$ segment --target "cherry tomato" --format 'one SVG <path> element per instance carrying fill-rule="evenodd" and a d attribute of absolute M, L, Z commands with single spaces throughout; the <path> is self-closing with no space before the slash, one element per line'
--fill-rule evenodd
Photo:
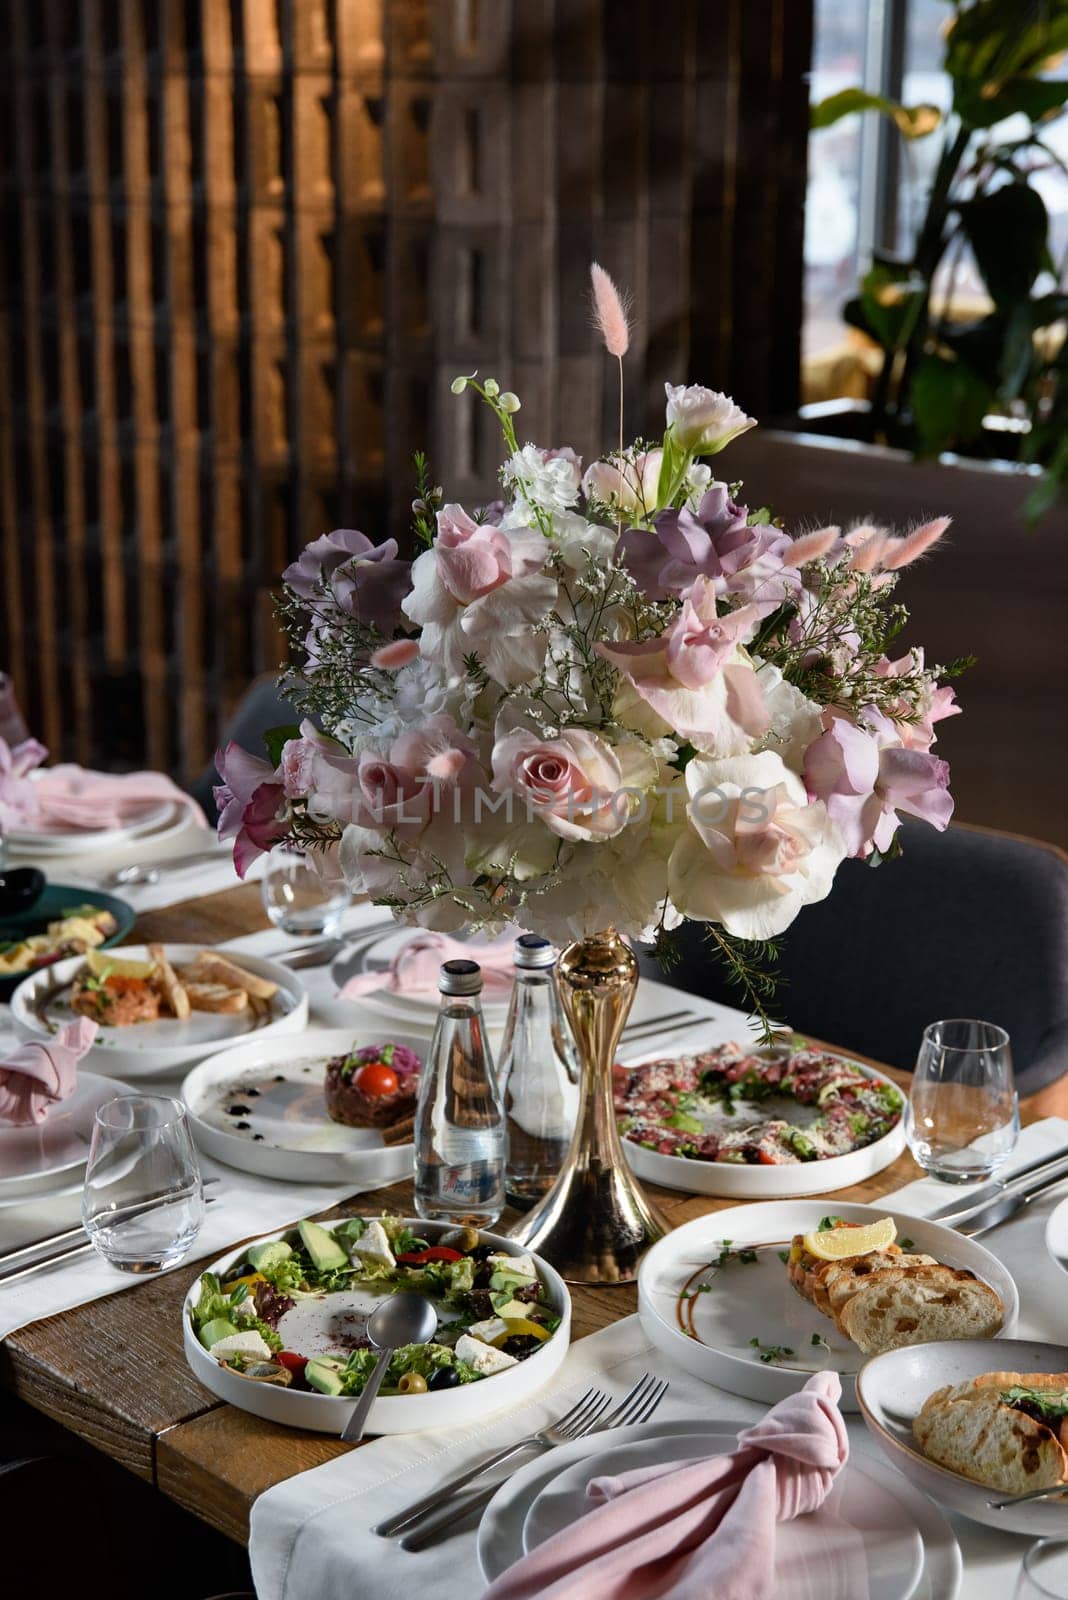
<path fill-rule="evenodd" d="M 302 1376 L 307 1365 L 308 1358 L 294 1352 L 286 1351 L 280 1351 L 273 1358 L 277 1363 L 287 1368 L 297 1376 Z"/>
<path fill-rule="evenodd" d="M 402 1375 L 398 1383 L 398 1393 L 403 1394 L 425 1393 L 428 1387 L 426 1379 L 421 1375 L 413 1371 L 409 1371 Z"/>
<path fill-rule="evenodd" d="M 381 1063 L 368 1063 L 354 1077 L 353 1083 L 363 1095 L 370 1099 L 387 1097 L 396 1093 L 398 1088 L 398 1077 L 392 1069 Z"/>
<path fill-rule="evenodd" d="M 462 1253 L 445 1246 L 438 1246 L 419 1251 L 404 1252 L 397 1257 L 398 1262 L 405 1265 L 422 1265 L 432 1261 L 451 1262 L 463 1259 Z"/>

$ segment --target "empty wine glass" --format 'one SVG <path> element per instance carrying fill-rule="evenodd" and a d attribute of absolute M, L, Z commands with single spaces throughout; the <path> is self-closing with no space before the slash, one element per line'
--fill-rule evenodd
<path fill-rule="evenodd" d="M 988 1176 L 1013 1152 L 1019 1133 L 1019 1115 L 1008 1032 L 993 1023 L 966 1018 L 934 1022 L 925 1029 L 915 1068 L 906 1116 L 908 1144 L 917 1162 L 931 1175 L 949 1182 L 963 1183 Z"/>
<path fill-rule="evenodd" d="M 1051 1539 L 1037 1540 L 1026 1552 L 1015 1592 L 1016 1600 L 1068 1600 L 1068 1543 Z"/>
<path fill-rule="evenodd" d="M 201 1174 L 182 1103 L 166 1096 L 131 1094 L 106 1101 L 96 1112 L 83 1192 L 82 1211 L 84 1226 L 95 1248 L 113 1266 L 132 1273 L 157 1272 L 182 1260 L 199 1233 L 205 1212 Z"/>
<path fill-rule="evenodd" d="M 332 936 L 338 932 L 351 896 L 334 851 L 304 850 L 286 842 L 272 848 L 266 864 L 262 885 L 264 909 L 272 923 L 293 936 Z"/>

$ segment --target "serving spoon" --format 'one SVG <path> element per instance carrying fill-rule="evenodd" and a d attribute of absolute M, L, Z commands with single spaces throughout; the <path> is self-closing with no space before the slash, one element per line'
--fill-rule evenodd
<path fill-rule="evenodd" d="M 429 1299 L 415 1292 L 401 1292 L 387 1298 L 378 1305 L 368 1320 L 365 1331 L 372 1347 L 379 1351 L 377 1362 L 341 1434 L 342 1441 L 356 1443 L 362 1438 L 369 1412 L 383 1380 L 392 1354 L 398 1347 L 429 1342 L 436 1330 L 438 1322 L 437 1312 Z"/>

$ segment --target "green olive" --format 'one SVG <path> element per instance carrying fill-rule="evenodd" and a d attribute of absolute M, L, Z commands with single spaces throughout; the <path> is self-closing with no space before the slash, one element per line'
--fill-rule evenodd
<path fill-rule="evenodd" d="M 475 1249 L 479 1243 L 479 1234 L 477 1229 L 471 1226 L 463 1226 L 450 1231 L 442 1236 L 439 1242 L 443 1245 L 453 1248 L 465 1253 Z"/>
<path fill-rule="evenodd" d="M 427 1392 L 427 1381 L 423 1376 L 413 1371 L 409 1371 L 402 1375 L 398 1383 L 398 1393 L 403 1394 L 418 1394 Z"/>

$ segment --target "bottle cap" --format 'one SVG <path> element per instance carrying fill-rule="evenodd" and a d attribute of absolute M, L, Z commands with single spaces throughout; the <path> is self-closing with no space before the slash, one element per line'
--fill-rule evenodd
<path fill-rule="evenodd" d="M 454 959 L 442 964 L 439 977 L 439 989 L 442 994 L 465 996 L 472 996 L 481 994 L 483 983 L 481 968 L 476 962 L 464 959 Z"/>
<path fill-rule="evenodd" d="M 514 962 L 516 967 L 522 969 L 542 969 L 554 966 L 557 959 L 557 951 L 553 944 L 540 936 L 532 934 L 522 934 L 516 940 L 514 946 Z"/>

